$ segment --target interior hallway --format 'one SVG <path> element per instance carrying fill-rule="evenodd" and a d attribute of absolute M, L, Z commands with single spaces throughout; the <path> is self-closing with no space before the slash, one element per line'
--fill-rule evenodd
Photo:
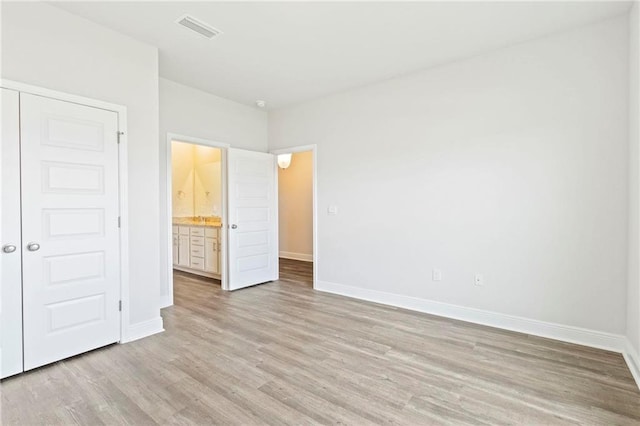
<path fill-rule="evenodd" d="M 311 263 L 281 260 L 281 281 L 228 293 L 202 278 L 177 272 L 175 279 L 175 305 L 162 311 L 166 332 L 125 345 L 113 345 L 2 381 L 2 424 L 155 424 L 307 424 L 311 423 L 376 424 L 392 422 L 400 424 L 585 424 L 636 424 L 640 419 L 640 394 L 620 354 L 465 323 L 312 291 L 311 286 Z"/>

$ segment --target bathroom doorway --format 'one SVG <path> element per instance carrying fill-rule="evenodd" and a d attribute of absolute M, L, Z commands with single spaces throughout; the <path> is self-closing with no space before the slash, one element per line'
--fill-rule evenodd
<path fill-rule="evenodd" d="M 226 289 L 226 212 L 226 169 L 227 145 L 195 138 L 168 134 L 167 145 L 167 207 L 169 222 L 169 248 L 168 283 L 170 303 L 173 304 L 174 279 L 201 284 L 216 286 Z"/>

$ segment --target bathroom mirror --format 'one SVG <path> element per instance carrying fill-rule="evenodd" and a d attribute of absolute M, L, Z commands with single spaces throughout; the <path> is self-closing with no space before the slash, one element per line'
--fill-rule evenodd
<path fill-rule="evenodd" d="M 172 145 L 172 193 L 173 217 L 204 217 L 221 216 L 222 189 L 221 182 L 221 149 L 174 141 Z"/>

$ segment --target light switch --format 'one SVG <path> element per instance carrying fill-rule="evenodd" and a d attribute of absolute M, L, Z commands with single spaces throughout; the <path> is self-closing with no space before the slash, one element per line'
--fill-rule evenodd
<path fill-rule="evenodd" d="M 338 213 L 338 207 L 333 205 L 328 207 L 328 214 L 331 215 L 337 215 Z"/>
<path fill-rule="evenodd" d="M 478 273 L 475 275 L 475 279 L 474 281 L 476 286 L 483 286 L 484 284 L 484 278 L 482 274 Z"/>

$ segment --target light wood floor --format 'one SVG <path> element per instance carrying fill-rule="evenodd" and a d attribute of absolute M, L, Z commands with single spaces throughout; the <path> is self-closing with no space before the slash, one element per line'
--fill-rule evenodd
<path fill-rule="evenodd" d="M 133 343 L 112 346 L 2 381 L 2 424 L 177 424 L 346 424 L 355 425 L 389 423 L 404 424 L 640 424 L 640 394 L 621 356 L 613 353 L 460 322 L 316 292 L 311 289 L 311 264 L 284 260 L 281 281 L 230 293 L 222 292 L 217 284 L 187 274 L 175 273 L 175 306 L 163 310 L 166 332 Z"/>

